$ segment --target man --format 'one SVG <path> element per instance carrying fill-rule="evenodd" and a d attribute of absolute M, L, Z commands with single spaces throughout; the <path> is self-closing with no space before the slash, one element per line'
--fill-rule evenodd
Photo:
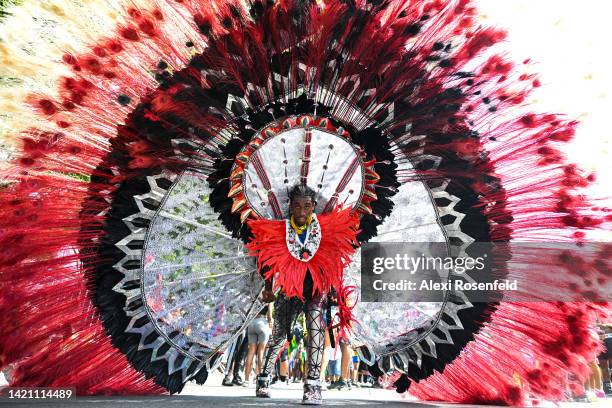
<path fill-rule="evenodd" d="M 275 302 L 276 317 L 271 338 L 268 344 L 262 371 L 257 378 L 256 393 L 257 397 L 270 398 L 269 379 L 277 355 L 285 340 L 289 331 L 300 312 L 304 311 L 306 318 L 307 337 L 306 346 L 308 363 L 304 383 L 303 403 L 315 405 L 322 403 L 320 379 L 325 337 L 324 333 L 326 326 L 323 317 L 323 293 L 312 294 L 313 281 L 311 274 L 307 272 L 303 287 L 303 300 L 297 297 L 288 297 L 281 293 Z M 301 244 L 305 243 L 307 236 L 311 231 L 314 210 L 316 205 L 314 190 L 304 185 L 297 185 L 290 191 L 290 225 L 295 232 Z M 268 280 L 263 295 L 264 300 L 270 299 L 273 294 L 270 280 Z"/>
<path fill-rule="evenodd" d="M 349 329 L 351 318 L 350 308 L 346 303 L 347 291 L 343 284 L 343 271 L 350 262 L 357 246 L 356 236 L 359 223 L 359 215 L 350 208 L 335 207 L 331 211 L 318 215 L 313 212 L 316 206 L 315 191 L 305 185 L 295 185 L 289 193 L 288 220 L 255 219 L 247 221 L 253 236 L 247 246 L 250 254 L 257 256 L 259 269 L 266 279 L 266 285 L 262 295 L 264 300 L 274 300 L 273 290 L 279 289 L 279 295 L 275 302 L 276 317 L 271 339 L 268 344 L 263 369 L 257 380 L 256 393 L 257 397 L 270 397 L 269 384 L 274 361 L 285 340 L 291 338 L 290 328 L 301 310 L 305 312 L 307 335 L 306 344 L 307 360 L 302 404 L 317 405 L 322 404 L 320 374 L 325 342 L 324 332 L 327 328 L 323 313 L 324 300 L 333 293 L 339 294 L 334 301 L 338 306 L 339 325 L 343 331 Z"/>

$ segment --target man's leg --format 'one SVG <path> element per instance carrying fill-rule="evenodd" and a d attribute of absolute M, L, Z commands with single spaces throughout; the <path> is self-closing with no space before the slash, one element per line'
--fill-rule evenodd
<path fill-rule="evenodd" d="M 326 325 L 323 318 L 323 309 L 321 297 L 317 297 L 307 303 L 305 312 L 306 318 L 306 326 L 308 334 L 306 345 L 308 360 L 306 377 L 313 380 L 319 380 L 321 376 L 321 369 L 325 347 L 325 335 Z"/>
<path fill-rule="evenodd" d="M 280 295 L 275 303 L 276 316 L 274 323 L 271 337 L 267 345 L 262 370 L 257 378 L 256 395 L 262 397 L 269 397 L 269 377 L 272 372 L 276 358 L 281 348 L 287 337 L 287 332 L 303 306 L 298 298 L 290 298 Z"/>
<path fill-rule="evenodd" d="M 307 371 L 305 374 L 303 403 L 310 404 L 320 404 L 322 399 L 321 394 L 321 369 L 325 347 L 325 335 L 326 325 L 323 316 L 323 301 L 321 296 L 316 296 L 306 303 L 305 313 L 306 317 L 306 327 L 308 332 L 308 336 L 306 344 L 308 362 L 307 367 Z"/>

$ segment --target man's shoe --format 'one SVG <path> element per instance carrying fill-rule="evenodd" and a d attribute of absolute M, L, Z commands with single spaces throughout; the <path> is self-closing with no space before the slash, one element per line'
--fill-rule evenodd
<path fill-rule="evenodd" d="M 222 382 L 222 385 L 225 386 L 233 386 L 233 385 L 232 381 L 229 376 L 225 376 Z"/>
<path fill-rule="evenodd" d="M 306 379 L 304 382 L 304 392 L 302 402 L 302 404 L 307 405 L 321 405 L 322 403 L 321 384 L 319 380 Z"/>
<path fill-rule="evenodd" d="M 263 376 L 258 376 L 256 380 L 256 396 L 260 398 L 270 398 L 270 381 L 269 377 L 267 375 Z"/>

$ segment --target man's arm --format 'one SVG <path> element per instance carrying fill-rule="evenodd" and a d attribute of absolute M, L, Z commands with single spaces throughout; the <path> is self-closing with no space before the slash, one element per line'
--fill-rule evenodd
<path fill-rule="evenodd" d="M 260 270 L 260 273 L 264 279 L 264 289 L 262 292 L 262 301 L 266 303 L 270 303 L 275 301 L 276 297 L 273 291 L 273 278 L 265 279 L 265 274 L 269 267 L 265 266 Z"/>
<path fill-rule="evenodd" d="M 268 304 L 267 309 L 267 318 L 270 328 L 273 328 L 273 322 L 274 322 L 272 310 L 272 304 Z"/>

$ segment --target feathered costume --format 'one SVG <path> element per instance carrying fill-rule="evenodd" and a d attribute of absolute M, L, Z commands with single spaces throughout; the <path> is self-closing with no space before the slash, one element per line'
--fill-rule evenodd
<path fill-rule="evenodd" d="M 594 179 L 566 160 L 557 147 L 573 138 L 576 122 L 559 115 L 533 112 L 523 102 L 539 81 L 526 64 L 510 62 L 496 47 L 505 37 L 501 30 L 480 25 L 471 1 L 341 0 L 302 1 L 120 0 L 77 2 L 46 0 L 8 9 L 0 31 L 1 108 L 4 135 L 11 158 L 2 168 L 0 199 L 0 366 L 12 368 L 12 386 L 75 386 L 79 394 L 178 393 L 189 379 L 202 384 L 225 348 L 261 309 L 259 294 L 263 285 L 256 262 L 284 268 L 289 259 L 258 246 L 257 234 L 275 234 L 264 222 L 286 217 L 287 187 L 302 181 L 314 187 L 321 198 L 316 213 L 323 219 L 339 204 L 359 216 L 358 242 L 586 241 L 589 230 L 610 228 L 612 214 L 579 192 Z M 608 306 L 600 303 L 504 302 L 472 303 L 459 296 L 438 304 L 359 303 L 353 310 L 355 338 L 361 343 L 360 353 L 372 371 L 401 373 L 394 385 L 421 398 L 470 403 L 524 404 L 531 397 L 560 400 L 570 372 L 580 381 L 598 349 L 587 334 L 589 326 Z M 609 256 L 604 250 L 581 262 L 580 278 L 603 285 L 610 280 Z M 535 276 L 551 262 L 541 256 L 529 265 Z M 247 254 L 248 241 L 265 255 L 256 260 Z M 354 262 L 346 268 L 345 276 L 359 276 Z M 283 283 L 289 291 L 294 279 L 287 275 Z M 326 259 L 326 263 L 344 263 L 344 258 Z M 581 283 L 575 292 L 590 290 Z"/>

